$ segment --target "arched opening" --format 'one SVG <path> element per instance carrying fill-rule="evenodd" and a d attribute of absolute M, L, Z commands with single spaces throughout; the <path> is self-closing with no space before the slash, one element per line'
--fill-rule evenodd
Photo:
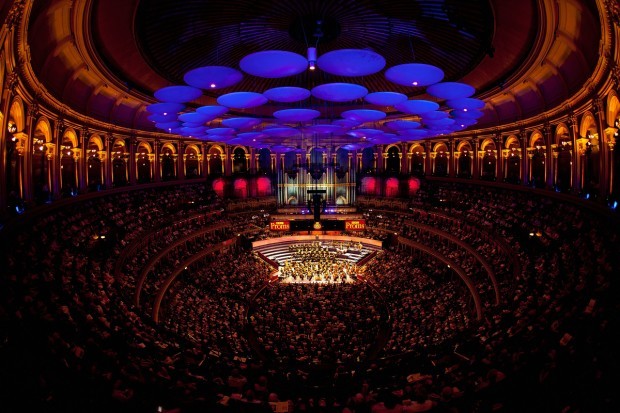
<path fill-rule="evenodd" d="M 136 156 L 137 170 L 137 183 L 147 183 L 151 182 L 152 178 L 151 169 L 150 152 L 150 148 L 147 143 L 141 141 L 138 147 Z"/>
<path fill-rule="evenodd" d="M 343 148 L 339 148 L 336 152 L 336 160 L 337 166 L 335 171 L 337 183 L 341 183 L 345 181 L 346 175 L 349 170 L 349 151 Z"/>
<path fill-rule="evenodd" d="M 389 175 L 396 175 L 400 174 L 400 168 L 401 164 L 400 157 L 400 152 L 398 148 L 393 146 L 388 149 L 387 153 L 385 171 Z"/>
<path fill-rule="evenodd" d="M 6 165 L 5 169 L 6 179 L 6 188 L 10 203 L 17 202 L 21 203 L 23 196 L 23 168 L 24 142 L 16 136 L 19 132 L 23 132 L 24 124 L 24 111 L 23 106 L 20 100 L 16 99 L 10 106 L 7 127 L 8 132 L 6 142 L 7 149 L 6 154 Z"/>
<path fill-rule="evenodd" d="M 460 178 L 472 178 L 472 154 L 473 154 L 471 146 L 468 142 L 462 142 L 458 148 L 459 153 L 458 166 L 457 176 Z"/>
<path fill-rule="evenodd" d="M 233 173 L 237 174 L 242 173 L 247 173 L 247 167 L 246 152 L 242 147 L 238 147 L 234 149 L 233 156 Z"/>
<path fill-rule="evenodd" d="M 519 147 L 519 140 L 514 136 L 510 136 L 506 142 L 507 153 L 506 154 L 506 164 L 505 178 L 506 182 L 514 184 L 521 184 L 521 159 Z"/>
<path fill-rule="evenodd" d="M 415 146 L 412 151 L 411 166 L 411 175 L 418 177 L 423 177 L 425 174 L 424 159 L 425 161 L 425 153 L 424 148 L 420 146 Z"/>
<path fill-rule="evenodd" d="M 126 150 L 124 142 L 122 140 L 118 140 L 114 142 L 111 154 L 113 158 L 112 163 L 112 183 L 114 187 L 124 186 L 128 183 L 126 159 L 125 158 L 125 150 Z"/>
<path fill-rule="evenodd" d="M 583 118 L 580 128 L 581 143 L 580 147 L 581 167 L 581 178 L 583 195 L 588 198 L 591 197 L 596 198 L 599 194 L 600 189 L 599 187 L 600 149 L 600 140 L 595 119 L 591 114 L 587 114 Z"/>
<path fill-rule="evenodd" d="M 103 146 L 101 140 L 98 136 L 94 136 L 89 139 L 86 153 L 87 159 L 87 178 L 86 176 L 89 191 L 96 191 L 100 190 L 103 184 L 102 169 L 102 163 L 98 153 L 103 149 Z"/>
<path fill-rule="evenodd" d="M 75 151 L 77 144 L 77 138 L 75 134 L 72 130 L 68 130 L 63 136 L 60 151 L 61 184 L 61 197 L 77 196 L 78 181 L 77 183 L 77 155 Z"/>
<path fill-rule="evenodd" d="M 530 184 L 536 188 L 545 188 L 545 174 L 546 170 L 545 165 L 545 154 L 544 141 L 541 135 L 534 141 L 531 162 L 531 175 Z"/>
<path fill-rule="evenodd" d="M 445 144 L 441 143 L 441 144 L 436 145 L 434 152 L 435 152 L 434 167 L 434 171 L 433 176 L 444 177 L 448 175 L 448 152 L 447 148 Z"/>
<path fill-rule="evenodd" d="M 289 180 L 295 180 L 297 177 L 297 162 L 298 164 L 297 158 L 298 152 L 287 152 L 284 156 L 284 170 Z"/>
<path fill-rule="evenodd" d="M 495 153 L 495 144 L 491 141 L 490 141 L 481 147 L 484 152 L 482 159 L 481 172 L 481 179 L 486 180 L 496 180 L 496 167 L 497 161 Z"/>
<path fill-rule="evenodd" d="M 571 141 L 569 135 L 564 135 L 559 138 L 557 149 L 557 160 L 556 185 L 556 190 L 560 192 L 569 192 L 572 184 L 572 166 Z"/>
<path fill-rule="evenodd" d="M 362 150 L 362 169 L 361 174 L 372 174 L 375 172 L 374 161 L 375 161 L 374 152 L 372 148 L 369 147 Z"/>
<path fill-rule="evenodd" d="M 600 150 L 598 136 L 589 129 L 586 136 L 587 140 L 585 146 L 583 165 L 583 189 L 585 193 L 594 195 L 598 194 L 599 186 L 599 172 L 598 168 L 599 166 Z"/>
<path fill-rule="evenodd" d="M 265 174 L 263 175 L 271 174 L 271 151 L 267 148 L 263 148 L 259 150 L 258 163 L 257 168 L 259 174 Z"/>
<path fill-rule="evenodd" d="M 185 175 L 187 179 L 192 179 L 200 177 L 199 153 L 196 147 L 192 145 L 186 147 L 185 152 Z"/>
<path fill-rule="evenodd" d="M 173 149 L 167 146 L 163 146 L 161 153 L 161 166 L 162 180 L 167 181 L 176 179 L 176 173 L 174 154 Z"/>
<path fill-rule="evenodd" d="M 223 169 L 223 165 L 221 157 L 222 152 L 219 148 L 214 146 L 209 149 L 209 169 L 208 173 L 212 176 L 220 176 L 224 173 Z"/>
<path fill-rule="evenodd" d="M 46 143 L 51 142 L 51 130 L 48 122 L 39 120 L 36 125 L 33 138 L 32 174 L 32 178 L 34 197 L 37 203 L 45 203 L 51 201 L 51 189 L 50 162 L 48 158 L 49 153 Z"/>

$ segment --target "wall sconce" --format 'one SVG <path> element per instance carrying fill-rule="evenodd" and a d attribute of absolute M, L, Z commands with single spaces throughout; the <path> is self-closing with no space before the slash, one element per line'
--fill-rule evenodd
<path fill-rule="evenodd" d="M 9 121 L 8 126 L 7 128 L 9 133 L 13 134 L 17 132 L 17 128 L 16 124 L 13 121 Z"/>

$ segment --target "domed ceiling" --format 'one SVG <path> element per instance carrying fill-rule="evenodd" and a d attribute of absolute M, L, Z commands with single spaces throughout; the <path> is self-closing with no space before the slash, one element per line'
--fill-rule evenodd
<path fill-rule="evenodd" d="M 172 0 L 52 0 L 48 2 L 36 2 L 30 14 L 28 37 L 32 67 L 38 79 L 49 92 L 72 109 L 96 119 L 134 129 L 155 130 L 146 107 L 155 102 L 154 92 L 163 87 L 183 84 L 186 71 L 204 66 L 225 66 L 240 70 L 240 61 L 251 53 L 272 50 L 283 50 L 305 56 L 309 47 L 316 47 L 318 56 L 340 49 L 359 49 L 376 52 L 385 59 L 385 68 L 373 74 L 351 78 L 316 69 L 280 78 L 266 78 L 244 73 L 240 82 L 228 88 L 203 91 L 203 95 L 187 104 L 188 112 L 202 105 L 215 105 L 217 97 L 231 92 L 244 91 L 261 93 L 281 85 L 309 88 L 328 83 L 353 82 L 372 92 L 388 91 L 401 93 L 412 99 L 430 99 L 424 87 L 403 86 L 386 79 L 386 69 L 408 63 L 424 63 L 439 67 L 445 74 L 443 82 L 464 82 L 476 88 L 475 97 L 486 102 L 478 126 L 494 126 L 522 119 L 558 105 L 582 86 L 596 64 L 600 31 L 594 2 L 587 0 L 548 1 L 460 0 L 390 0 L 386 1 L 322 0 L 240 0 L 236 1 Z M 274 111 L 297 106 L 270 102 L 257 110 L 232 109 L 223 117 L 248 116 L 271 122 Z M 312 98 L 309 103 L 321 111 L 321 119 L 333 117 L 348 109 L 374 106 L 361 102 L 324 103 Z M 387 115 L 385 122 L 406 116 L 396 108 L 381 108 Z"/>

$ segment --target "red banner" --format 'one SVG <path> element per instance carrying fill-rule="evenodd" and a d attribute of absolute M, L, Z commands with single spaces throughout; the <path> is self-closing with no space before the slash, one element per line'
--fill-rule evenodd
<path fill-rule="evenodd" d="M 289 231 L 290 229 L 290 221 L 271 221 L 270 224 L 270 230 L 273 231 Z"/>
<path fill-rule="evenodd" d="M 361 231 L 365 230 L 365 220 L 346 220 L 345 223 L 345 230 L 350 231 Z"/>

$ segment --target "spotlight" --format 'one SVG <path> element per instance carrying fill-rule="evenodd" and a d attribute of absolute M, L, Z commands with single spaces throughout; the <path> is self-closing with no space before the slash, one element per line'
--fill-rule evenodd
<path fill-rule="evenodd" d="M 307 57 L 309 66 L 309 70 L 315 70 L 316 66 L 317 52 L 315 47 L 309 47 L 307 51 Z"/>

